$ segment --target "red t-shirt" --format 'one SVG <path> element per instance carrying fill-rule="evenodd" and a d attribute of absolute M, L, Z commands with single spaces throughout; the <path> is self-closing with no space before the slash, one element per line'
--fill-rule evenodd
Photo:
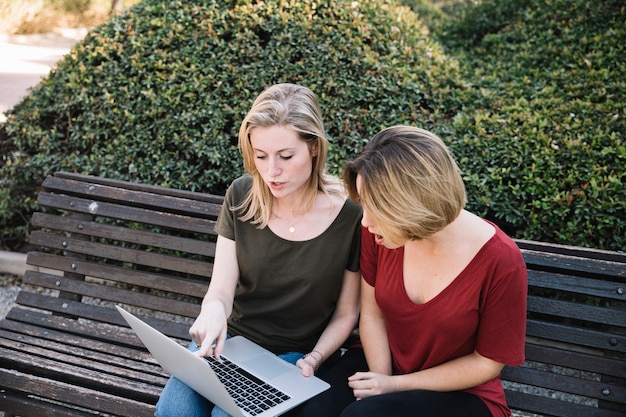
<path fill-rule="evenodd" d="M 496 232 L 452 283 L 434 298 L 423 304 L 415 304 L 409 298 L 405 290 L 402 271 L 404 247 L 392 250 L 376 244 L 373 235 L 363 228 L 362 237 L 361 272 L 366 282 L 375 287 L 375 295 L 378 306 L 384 314 L 395 374 L 405 374 L 429 368 L 476 351 L 483 356 L 507 365 L 516 366 L 523 362 L 526 324 L 527 276 L 525 263 L 517 245 L 495 225 Z M 507 405 L 500 378 L 496 377 L 486 383 L 466 390 L 482 399 L 495 417 L 508 416 L 512 413 Z"/>

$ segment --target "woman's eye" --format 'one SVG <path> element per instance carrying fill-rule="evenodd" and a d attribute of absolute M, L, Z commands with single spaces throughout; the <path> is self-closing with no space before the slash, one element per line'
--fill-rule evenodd
<path fill-rule="evenodd" d="M 290 155 L 288 156 L 281 156 L 281 159 L 286 160 L 288 160 L 292 158 L 294 156 Z"/>
<path fill-rule="evenodd" d="M 266 158 L 266 156 L 264 155 L 256 155 L 256 159 L 262 160 Z"/>

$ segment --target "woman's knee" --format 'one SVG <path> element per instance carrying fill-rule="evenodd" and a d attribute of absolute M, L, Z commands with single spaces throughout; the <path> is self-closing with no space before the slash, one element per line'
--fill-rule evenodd
<path fill-rule="evenodd" d="M 172 377 L 167 382 L 156 405 L 155 417 L 207 417 L 213 407 L 212 403 L 176 378 Z"/>
<path fill-rule="evenodd" d="M 387 409 L 383 408 L 381 410 L 379 402 L 375 401 L 375 397 L 370 397 L 353 402 L 350 404 L 341 412 L 340 417 L 356 417 L 381 416 L 386 415 Z"/>

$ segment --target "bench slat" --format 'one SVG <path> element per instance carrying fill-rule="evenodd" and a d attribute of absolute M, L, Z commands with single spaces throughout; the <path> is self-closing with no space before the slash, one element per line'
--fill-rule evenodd
<path fill-rule="evenodd" d="M 172 212 L 191 213 L 204 217 L 211 216 L 216 217 L 219 213 L 221 205 L 213 202 L 202 201 L 194 197 L 194 194 L 188 194 L 183 198 L 164 193 L 156 194 L 147 190 L 133 190 L 123 186 L 118 187 L 109 185 L 97 184 L 91 181 L 79 181 L 54 177 L 47 177 L 42 184 L 44 189 L 61 194 L 87 196 L 99 201 L 121 202 L 125 205 L 150 208 L 155 207 L 162 208 Z"/>
<path fill-rule="evenodd" d="M 56 354 L 71 355 L 70 359 L 65 361 L 70 363 L 76 358 L 89 358 L 99 364 L 114 364 L 115 368 L 99 367 L 105 373 L 115 373 L 117 369 L 122 369 L 116 375 L 121 376 L 127 375 L 140 381 L 143 376 L 151 377 L 155 376 L 164 377 L 165 373 L 161 367 L 146 350 L 142 351 L 138 348 L 133 350 L 135 359 L 123 354 L 128 352 L 128 348 L 112 344 L 105 344 L 101 342 L 98 350 L 90 349 L 82 344 L 80 340 L 72 341 L 67 339 L 72 338 L 83 339 L 85 338 L 67 335 L 63 341 L 56 341 L 26 334 L 21 331 L 17 333 L 6 330 L 0 328 L 0 346 L 11 347 L 15 349 L 25 347 L 24 351 L 40 355 L 42 345 L 48 351 L 52 351 Z M 15 342 L 9 346 L 7 341 Z M 29 347 L 35 347 L 34 351 Z M 158 377 L 154 381 L 159 381 Z"/>
<path fill-rule="evenodd" d="M 603 324 L 623 327 L 626 326 L 626 310 L 622 310 L 595 306 L 585 304 L 553 299 L 548 299 L 541 297 L 529 295 L 528 298 L 528 311 L 531 312 L 558 317 L 576 319 L 599 324 Z"/>
<path fill-rule="evenodd" d="M 19 394 L 2 389 L 0 392 L 0 404 L 2 404 L 2 409 L 8 412 L 8 415 L 23 416 L 35 416 L 58 417 L 80 417 L 93 416 L 93 414 L 87 414 L 86 412 L 62 406 L 57 404 L 41 402 L 30 398 L 25 394 Z"/>
<path fill-rule="evenodd" d="M 98 202 L 84 198 L 48 193 L 44 192 L 40 192 L 37 201 L 39 205 L 52 208 L 86 214 L 96 216 L 106 217 L 140 223 L 146 223 L 157 226 L 184 231 L 207 234 L 208 235 L 214 234 L 214 227 L 215 221 L 211 219 L 192 217 L 175 213 L 170 213 L 162 211 L 157 211 L 136 207 L 131 207 L 105 202 Z"/>
<path fill-rule="evenodd" d="M 171 196 L 200 201 L 209 202 L 221 205 L 223 201 L 223 195 L 206 194 L 199 192 L 162 187 L 156 185 L 139 183 L 113 179 L 104 177 L 94 176 L 63 171 L 54 173 L 54 178 L 74 180 L 91 184 L 100 184 L 125 189 L 134 190 L 156 194 Z"/>
<path fill-rule="evenodd" d="M 97 352 L 109 353 L 112 345 L 116 346 L 114 351 L 128 360 L 141 361 L 145 358 L 147 351 L 134 332 L 126 328 L 96 325 L 75 320 L 68 321 L 65 317 L 51 315 L 37 312 L 17 306 L 7 315 L 6 320 L 0 321 L 0 328 L 11 334 L 20 335 L 25 338 L 34 337 L 45 341 L 56 342 Z"/>
<path fill-rule="evenodd" d="M 167 380 L 166 376 L 155 377 L 148 374 L 137 380 L 138 372 L 118 367 L 117 361 L 106 364 L 92 360 L 90 356 L 84 357 L 66 354 L 41 347 L 24 344 L 18 347 L 15 342 L 1 340 L 0 349 L 2 355 L 0 361 L 5 369 L 11 369 L 52 379 L 60 379 L 68 383 L 126 397 L 131 396 L 135 399 L 145 402 L 151 401 L 158 396 L 163 386 Z"/>
<path fill-rule="evenodd" d="M 543 270 L 557 270 L 573 272 L 577 275 L 587 274 L 589 276 L 606 276 L 622 278 L 626 278 L 626 269 L 623 262 L 618 262 L 596 258 L 594 259 L 551 253 L 526 250 L 522 250 L 523 257 L 529 268 Z"/>
<path fill-rule="evenodd" d="M 544 339 L 570 343 L 588 347 L 602 349 L 624 353 L 626 353 L 626 335 L 617 335 L 613 333 L 606 333 L 589 329 L 573 328 L 562 324 L 548 323 L 533 319 L 527 319 L 527 335 Z"/>
<path fill-rule="evenodd" d="M 577 277 L 543 271 L 529 270 L 528 275 L 529 286 L 577 294 L 581 294 L 615 300 L 626 301 L 626 282 L 610 281 L 603 281 L 596 279 Z"/>
<path fill-rule="evenodd" d="M 154 252 L 98 243 L 70 237 L 47 233 L 39 231 L 32 231 L 30 238 L 31 244 L 44 246 L 53 249 L 112 260 L 180 272 L 209 277 L 212 273 L 212 264 L 207 262 Z"/>
<path fill-rule="evenodd" d="M 596 354 L 592 354 L 584 352 L 569 350 L 570 346 L 553 347 L 537 344 L 540 342 L 527 341 L 526 346 L 526 361 L 541 362 L 553 365 L 582 371 L 600 373 L 600 374 L 609 375 L 626 379 L 626 369 L 622 361 L 612 358 L 601 356 L 603 352 L 596 352 Z"/>
<path fill-rule="evenodd" d="M 124 417 L 130 416 L 137 417 L 150 417 L 154 415 L 154 405 L 105 393 L 95 390 L 37 376 L 0 368 L 0 380 L 2 380 L 3 386 L 19 393 L 40 395 L 53 400 L 68 403 L 74 406 L 97 410 L 117 416 Z M 30 415 L 27 410 L 24 415 Z M 23 405 L 29 402 L 24 400 Z M 16 396 L 15 392 L 9 394 Z"/>
<path fill-rule="evenodd" d="M 573 394 L 583 397 L 623 404 L 626 402 L 626 396 L 623 388 L 613 384 L 602 381 L 596 381 L 589 379 L 580 380 L 582 378 L 565 375 L 557 374 L 536 369 L 520 366 L 516 367 L 507 367 L 503 374 L 503 379 L 527 385 L 541 387 L 550 391 L 554 390 L 559 392 L 566 393 L 570 396 Z"/>
<path fill-rule="evenodd" d="M 518 367 L 506 367 L 503 371 L 502 378 L 511 381 L 532 386 L 539 386 L 546 389 L 577 395 L 598 400 L 602 400 L 622 403 L 626 402 L 626 387 L 621 387 L 610 383 L 588 379 L 584 379 L 584 383 L 579 376 L 577 377 L 549 372 L 538 369 L 534 369 L 527 367 L 522 366 Z"/>
<path fill-rule="evenodd" d="M 200 255 L 213 257 L 215 253 L 215 243 L 211 241 L 202 242 L 196 239 L 167 235 L 140 230 L 133 230 L 131 234 L 127 228 L 67 217 L 58 216 L 45 213 L 34 213 L 30 224 L 35 227 L 50 228 L 60 231 L 69 232 L 82 235 L 121 241 L 148 246 Z"/>
<path fill-rule="evenodd" d="M 512 409 L 518 409 L 542 415 L 548 415 L 558 417 L 624 417 L 623 413 L 610 411 L 582 405 L 553 398 L 545 397 L 517 391 L 509 390 L 505 391 L 507 401 Z"/>
<path fill-rule="evenodd" d="M 18 295 L 16 301 L 21 305 L 34 308 L 38 308 L 62 315 L 77 318 L 81 318 L 126 327 L 126 323 L 116 310 L 111 307 L 105 307 L 87 304 L 70 300 L 59 299 L 25 291 L 21 291 Z M 189 331 L 190 324 L 178 323 L 166 320 L 157 319 L 150 317 L 145 317 L 145 321 L 163 333 L 171 337 L 182 339 L 189 339 Z M 101 328 L 94 326 L 92 333 L 88 333 L 93 337 L 100 337 L 105 338 L 110 337 L 109 332 L 104 333 Z M 23 318 L 13 315 L 9 316 L 9 312 L 6 317 L 17 321 L 21 321 L 31 316 L 27 315 Z M 59 324 L 55 328 L 63 328 L 60 326 L 67 326 L 67 321 L 59 320 Z M 54 321 L 50 320 L 49 322 L 54 326 Z M 48 320 L 43 322 L 47 324 Z"/>
<path fill-rule="evenodd" d="M 149 288 L 175 294 L 196 297 L 205 293 L 208 287 L 208 282 L 187 280 L 181 277 L 173 277 L 166 275 L 111 265 L 88 261 L 68 256 L 63 256 L 32 251 L 27 256 L 27 263 L 48 270 L 56 270 L 61 272 L 74 273 L 88 277 L 99 278 L 110 281 Z M 26 274 L 33 273 L 27 271 Z"/>
<path fill-rule="evenodd" d="M 122 304 L 131 304 L 138 307 L 142 307 L 158 311 L 194 318 L 199 314 L 199 305 L 201 300 L 192 303 L 149 294 L 144 294 L 126 289 L 115 288 L 111 286 L 89 283 L 91 282 L 80 281 L 33 271 L 27 271 L 24 277 L 24 282 L 44 288 L 54 289 L 68 293 L 81 295 Z"/>
<path fill-rule="evenodd" d="M 621 264 L 626 264 L 626 253 L 599 249 L 559 244 L 547 242 L 533 241 L 518 239 L 514 239 L 515 242 L 522 251 L 544 252 L 554 254 L 560 254 L 570 256 L 585 258 L 593 260 L 597 259 L 617 262 Z"/>

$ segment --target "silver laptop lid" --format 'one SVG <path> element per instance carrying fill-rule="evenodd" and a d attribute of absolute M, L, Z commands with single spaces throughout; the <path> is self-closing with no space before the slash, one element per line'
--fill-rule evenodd
<path fill-rule="evenodd" d="M 234 417 L 250 417 L 251 415 L 240 409 L 206 360 L 195 354 L 133 315 L 116 305 L 120 313 L 139 337 L 150 352 L 165 370 Z M 264 412 L 255 415 L 255 417 L 278 416 L 330 387 L 327 383 L 316 377 L 303 377 L 299 368 L 283 360 L 256 344 L 240 336 L 227 339 L 222 355 L 258 378 L 269 383 L 289 395 L 290 399 Z"/>

